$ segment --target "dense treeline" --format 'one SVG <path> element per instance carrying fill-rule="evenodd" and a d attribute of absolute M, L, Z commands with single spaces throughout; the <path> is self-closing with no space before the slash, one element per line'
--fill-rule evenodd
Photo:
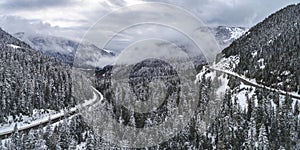
<path fill-rule="evenodd" d="M 300 126 L 299 113 L 300 107 L 299 102 L 292 100 L 288 95 L 282 96 L 275 93 L 257 89 L 252 96 L 247 96 L 247 107 L 243 109 L 238 102 L 238 98 L 234 96 L 237 90 L 242 90 L 237 88 L 227 90 L 221 102 L 217 117 L 211 122 L 209 122 L 209 128 L 204 132 L 198 129 L 201 125 L 197 123 L 204 118 L 211 110 L 207 110 L 207 103 L 215 100 L 216 96 L 213 91 L 217 89 L 216 83 L 219 83 L 218 79 L 204 79 L 199 83 L 201 96 L 197 113 L 186 128 L 173 138 L 163 143 L 149 148 L 150 149 L 162 149 L 166 148 L 177 149 L 264 149 L 300 149 Z M 84 119 L 78 115 L 69 120 L 68 119 L 51 128 L 49 126 L 45 129 L 33 130 L 28 133 L 16 133 L 11 136 L 11 141 L 6 141 L 2 147 L 11 148 L 17 145 L 20 147 L 31 146 L 32 149 L 36 149 L 46 147 L 50 149 L 73 149 L 77 146 L 82 146 L 87 149 L 119 149 L 121 148 L 95 134 L 91 126 L 85 123 Z M 255 89 L 246 89 L 249 93 Z"/>
<path fill-rule="evenodd" d="M 64 64 L 54 58 L 46 56 L 41 53 L 31 49 L 29 46 L 11 36 L 4 31 L 0 30 L 0 71 L 0 123 L 7 121 L 7 117 L 10 116 L 16 117 L 21 115 L 25 115 L 29 116 L 32 115 L 34 109 L 43 109 L 60 110 L 64 108 L 75 106 L 75 101 L 72 95 L 72 75 L 70 66 Z M 75 77 L 80 78 L 80 74 Z M 80 95 L 83 97 L 86 95 L 82 94 Z M 88 87 L 81 87 L 87 89 L 87 88 Z M 92 95 L 90 92 L 90 98 Z"/>
<path fill-rule="evenodd" d="M 223 99 L 219 115 L 213 123 L 211 127 L 205 136 L 205 140 L 201 142 L 201 150 L 206 148 L 211 149 L 215 148 L 220 149 L 299 149 L 300 135 L 299 104 L 297 100 L 292 100 L 289 95 L 281 96 L 276 93 L 269 92 L 262 89 L 241 89 L 238 87 L 227 90 Z M 238 101 L 238 97 L 232 95 L 244 90 L 247 91 L 246 95 L 247 107 L 243 109 Z M 252 92 L 256 93 L 251 96 L 247 94 Z"/>
<path fill-rule="evenodd" d="M 1 61 L 0 66 L 1 70 L 0 75 L 0 95 L 1 99 L 0 104 L 0 120 L 3 120 L 3 117 L 12 115 L 15 116 L 19 114 L 28 115 L 32 114 L 33 109 L 44 109 L 59 110 L 65 107 L 74 105 L 73 99 L 71 93 L 71 78 L 70 69 L 56 61 L 52 58 L 44 56 L 40 53 L 35 52 L 28 49 L 18 48 L 17 49 L 1 43 L 0 47 L 1 51 L 0 55 Z"/>
<path fill-rule="evenodd" d="M 37 149 L 41 150 L 52 149 L 75 149 L 77 145 L 81 143 L 81 142 L 90 141 L 90 143 L 94 145 L 94 137 L 90 128 L 85 124 L 80 116 L 74 116 L 67 120 L 67 119 L 59 123 L 55 126 L 49 125 L 42 129 L 42 128 L 35 130 L 31 130 L 27 133 L 19 132 L 16 127 L 14 133 L 10 137 L 11 140 L 4 141 L 2 145 L 0 143 L 0 149 L 9 149 L 7 150 L 16 149 Z"/>

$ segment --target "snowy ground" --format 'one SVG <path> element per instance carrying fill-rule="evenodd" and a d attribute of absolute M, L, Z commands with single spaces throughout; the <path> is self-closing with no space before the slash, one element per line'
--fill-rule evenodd
<path fill-rule="evenodd" d="M 15 49 L 21 48 L 22 47 L 12 44 L 7 44 L 7 46 L 9 46 Z"/>
<path fill-rule="evenodd" d="M 229 87 L 227 86 L 228 82 L 227 76 L 233 76 L 241 80 L 242 81 L 240 85 L 235 90 L 232 94 L 233 99 L 233 101 L 236 97 L 242 109 L 247 109 L 248 104 L 247 103 L 247 96 L 248 94 L 248 98 L 253 96 L 254 94 L 255 96 L 254 90 L 255 92 L 256 88 L 265 89 L 269 91 L 279 93 L 280 95 L 280 99 L 284 99 L 286 95 L 287 95 L 291 96 L 295 103 L 296 100 L 300 100 L 300 95 L 295 92 L 287 92 L 282 90 L 276 89 L 269 87 L 267 87 L 261 84 L 258 84 L 255 79 L 249 79 L 243 75 L 240 75 L 234 72 L 233 71 L 235 67 L 236 67 L 240 60 L 241 59 L 237 56 L 232 56 L 230 57 L 221 59 L 217 64 L 214 64 L 210 66 L 204 66 L 204 67 L 200 73 L 198 74 L 195 82 L 201 80 L 202 75 L 206 78 L 210 77 L 212 79 L 216 77 L 217 72 L 224 74 L 226 75 L 224 76 L 219 76 L 218 79 L 220 79 L 222 83 L 221 85 L 222 86 L 217 89 L 217 95 L 221 98 L 223 97 L 221 97 Z M 254 105 L 257 106 L 257 100 L 255 97 L 254 101 Z M 270 103 L 274 106 L 276 105 L 272 102 Z"/>
<path fill-rule="evenodd" d="M 209 67 L 211 68 L 208 68 L 216 71 L 222 72 L 229 75 L 234 76 L 242 80 L 242 81 L 247 83 L 253 86 L 264 89 L 274 92 L 276 92 L 282 95 L 288 95 L 292 97 L 293 98 L 300 100 L 300 95 L 295 92 L 289 92 L 273 88 L 265 86 L 266 85 L 258 84 L 255 79 L 249 79 L 242 75 L 240 75 L 234 72 L 227 70 L 222 70 L 218 68 Z"/>

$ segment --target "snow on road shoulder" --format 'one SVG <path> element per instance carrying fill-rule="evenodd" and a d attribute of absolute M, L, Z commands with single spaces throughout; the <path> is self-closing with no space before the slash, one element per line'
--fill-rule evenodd
<path fill-rule="evenodd" d="M 93 91 L 94 90 L 93 94 L 93 98 L 89 100 L 87 100 L 82 104 L 80 104 L 68 110 L 65 109 L 58 112 L 54 114 L 49 114 L 35 120 L 32 120 L 28 123 L 24 122 L 19 122 L 7 124 L 0 127 L 0 135 L 3 135 L 11 133 L 14 131 L 14 128 L 16 125 L 18 130 L 22 130 L 30 128 L 41 124 L 50 121 L 48 120 L 53 120 L 62 117 L 67 114 L 70 113 L 77 111 L 80 108 L 88 106 L 94 103 L 98 100 L 98 98 L 97 93 L 100 97 L 100 101 L 103 100 L 103 96 L 99 91 L 92 87 Z M 28 121 L 27 119 L 26 121 Z"/>
<path fill-rule="evenodd" d="M 218 75 L 220 76 L 218 76 L 216 71 L 209 70 L 205 65 L 202 70 L 200 72 L 196 77 L 195 83 L 197 82 L 201 82 L 202 78 L 208 79 L 209 77 L 212 80 L 216 78 L 221 82 L 220 86 L 216 88 L 216 94 L 218 99 L 222 99 L 227 89 L 229 89 L 228 85 L 229 79 L 228 81 L 227 76 Z"/>
<path fill-rule="evenodd" d="M 241 106 L 242 110 L 247 110 L 248 106 L 248 104 L 247 100 L 254 96 L 255 94 L 255 92 L 256 88 L 248 85 L 246 85 L 243 83 L 241 83 L 237 88 L 236 86 L 235 91 L 239 91 L 237 93 L 233 92 L 232 100 L 234 103 L 234 99 L 237 98 L 237 103 Z M 252 100 L 254 100 L 254 106 L 257 107 L 258 105 L 257 99 L 256 98 Z"/>
<path fill-rule="evenodd" d="M 257 87 L 271 91 L 276 92 L 282 95 L 286 95 L 287 94 L 295 98 L 295 97 L 300 100 L 300 95 L 294 92 L 289 92 L 278 89 L 273 88 L 265 86 L 266 85 L 258 84 L 255 79 L 250 79 L 236 73 L 228 70 L 224 70 L 217 68 L 211 68 L 211 69 L 231 75 L 236 77 L 253 85 Z"/>

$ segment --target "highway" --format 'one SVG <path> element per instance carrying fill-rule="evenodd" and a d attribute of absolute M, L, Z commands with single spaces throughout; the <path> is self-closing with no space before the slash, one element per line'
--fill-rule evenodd
<path fill-rule="evenodd" d="M 92 106 L 98 102 L 100 102 L 103 100 L 103 96 L 98 90 L 93 87 L 91 87 L 93 90 L 93 97 L 92 99 L 87 101 L 82 104 L 79 104 L 74 107 L 71 108 L 66 111 L 53 114 L 48 117 L 45 117 L 41 119 L 39 119 L 28 124 L 22 126 L 18 126 L 18 131 L 28 132 L 32 129 L 35 129 L 46 126 L 47 125 L 50 123 L 52 124 L 60 121 L 66 118 L 64 117 L 67 116 L 73 116 L 78 115 L 79 111 L 77 111 L 83 107 L 88 107 Z M 5 128 L 1 130 L 0 131 L 0 140 L 4 139 L 8 137 L 13 133 L 14 133 L 14 130 L 15 122 L 14 125 L 12 125 L 6 129 Z"/>
<path fill-rule="evenodd" d="M 292 98 L 299 100 L 300 100 L 300 95 L 296 94 L 297 93 L 292 93 L 277 89 L 276 89 L 259 84 L 255 82 L 253 82 L 246 78 L 241 76 L 236 73 L 226 70 L 222 70 L 217 68 L 215 68 L 208 66 L 204 66 L 209 70 L 214 71 L 225 74 L 231 76 L 235 77 L 245 84 L 248 85 L 258 88 L 267 90 L 271 92 L 276 92 L 280 94 L 280 95 L 284 95 L 284 96 L 288 95 Z"/>

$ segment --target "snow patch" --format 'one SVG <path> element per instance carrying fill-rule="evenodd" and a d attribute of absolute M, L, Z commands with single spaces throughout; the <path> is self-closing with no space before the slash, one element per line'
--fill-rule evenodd
<path fill-rule="evenodd" d="M 273 40 L 269 40 L 268 43 L 269 44 L 273 43 Z"/>
<path fill-rule="evenodd" d="M 264 58 L 262 58 L 257 61 L 259 64 L 260 69 L 264 69 L 265 67 Z"/>
<path fill-rule="evenodd" d="M 12 44 L 8 44 L 6 45 L 15 49 L 21 48 L 22 47 Z"/>
<path fill-rule="evenodd" d="M 285 71 L 281 73 L 281 75 L 285 75 L 286 76 L 291 74 L 292 73 L 288 70 Z"/>
<path fill-rule="evenodd" d="M 232 28 L 231 33 L 231 38 L 236 39 L 237 39 L 242 36 L 245 32 L 246 31 L 239 28 Z"/>
<path fill-rule="evenodd" d="M 223 76 L 220 76 L 219 78 L 221 81 L 221 85 L 216 91 L 217 96 L 220 98 L 222 98 L 225 93 L 228 88 L 229 90 L 228 84 L 229 80 L 227 78 L 223 78 Z"/>
<path fill-rule="evenodd" d="M 226 29 L 230 32 L 230 36 L 232 36 L 228 39 L 224 41 L 227 42 L 232 40 L 235 40 L 242 36 L 246 31 L 246 30 L 239 28 L 234 28 L 226 27 Z"/>
<path fill-rule="evenodd" d="M 105 49 L 101 49 L 103 50 L 108 53 L 114 54 L 113 53 L 113 52 L 109 50 Z"/>
<path fill-rule="evenodd" d="M 237 103 L 241 106 L 242 110 L 247 110 L 248 106 L 247 98 L 248 99 L 249 99 L 255 95 L 254 90 L 255 92 L 256 88 L 248 85 L 245 85 L 245 84 L 241 82 L 240 86 L 235 89 L 235 91 L 239 91 L 237 93 L 233 93 L 232 100 L 234 101 L 235 96 L 237 99 Z M 256 99 L 254 99 L 254 105 L 257 106 L 258 104 Z"/>
<path fill-rule="evenodd" d="M 253 57 L 257 56 L 258 52 L 256 51 L 255 51 L 251 53 L 252 57 Z"/>
<path fill-rule="evenodd" d="M 216 95 L 218 99 L 223 99 L 225 93 L 228 88 L 229 90 L 228 82 L 230 81 L 228 80 L 226 75 L 224 76 L 220 75 L 222 76 L 217 76 L 217 72 L 215 71 L 209 70 L 205 65 L 202 70 L 200 72 L 196 77 L 195 83 L 199 82 L 203 79 L 202 78 L 208 79 L 209 78 L 213 80 L 215 78 L 216 78 L 221 81 L 221 83 L 219 87 L 217 87 L 216 91 Z"/>
<path fill-rule="evenodd" d="M 226 70 L 233 71 L 239 63 L 240 61 L 240 57 L 238 56 L 231 56 L 227 58 L 222 58 L 218 63 L 213 65 L 213 68 L 217 68 L 222 70 Z"/>

